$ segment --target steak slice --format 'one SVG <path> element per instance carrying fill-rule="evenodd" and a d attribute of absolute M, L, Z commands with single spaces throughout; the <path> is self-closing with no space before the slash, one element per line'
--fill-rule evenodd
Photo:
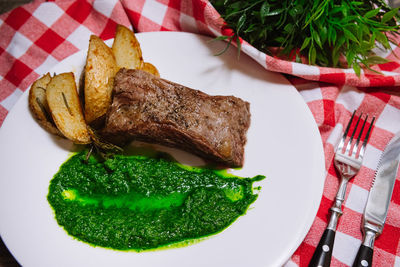
<path fill-rule="evenodd" d="M 246 142 L 246 133 L 250 124 L 250 111 L 249 103 L 232 96 L 211 96 L 204 93 L 164 79 L 159 78 L 140 70 L 121 69 L 114 78 L 113 100 L 106 116 L 105 127 L 102 131 L 103 136 L 110 141 L 119 144 L 124 144 L 129 141 L 136 140 L 179 148 L 207 159 L 232 167 L 239 167 L 243 165 L 244 157 L 244 146 Z"/>

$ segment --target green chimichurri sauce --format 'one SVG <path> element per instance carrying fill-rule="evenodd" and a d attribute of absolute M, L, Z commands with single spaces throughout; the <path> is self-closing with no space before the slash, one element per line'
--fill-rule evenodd
<path fill-rule="evenodd" d="M 257 176 L 253 178 L 225 177 L 220 172 L 204 168 L 187 168 L 175 162 L 162 158 L 154 158 L 142 156 L 129 156 L 117 155 L 103 162 L 92 155 L 85 164 L 86 150 L 73 156 L 63 164 L 52 180 L 49 187 L 48 201 L 54 209 L 57 222 L 71 235 L 78 239 L 94 245 L 121 250 L 134 250 L 139 251 L 152 249 L 187 240 L 200 238 L 220 232 L 245 213 L 250 204 L 256 200 L 257 195 L 253 193 L 253 182 L 264 179 L 264 176 Z"/>

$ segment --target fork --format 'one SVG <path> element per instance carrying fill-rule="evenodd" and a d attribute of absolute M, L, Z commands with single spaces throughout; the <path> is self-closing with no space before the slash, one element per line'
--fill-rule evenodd
<path fill-rule="evenodd" d="M 341 180 L 340 185 L 335 198 L 335 202 L 330 209 L 331 213 L 330 220 L 321 238 L 309 264 L 309 267 L 325 267 L 330 266 L 331 259 L 336 230 L 339 217 L 343 214 L 342 209 L 342 204 L 345 198 L 347 185 L 350 179 L 354 177 L 357 174 L 361 167 L 367 142 L 368 141 L 375 118 L 372 119 L 358 154 L 357 154 L 359 145 L 369 115 L 366 115 L 357 138 L 354 145 L 354 137 L 363 115 L 362 112 L 358 119 L 345 148 L 347 136 L 356 113 L 356 109 L 353 113 L 339 144 L 336 150 L 334 160 L 334 165 L 340 174 Z"/>

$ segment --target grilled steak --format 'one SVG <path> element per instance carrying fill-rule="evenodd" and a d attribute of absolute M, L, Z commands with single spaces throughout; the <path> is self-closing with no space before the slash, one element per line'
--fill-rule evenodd
<path fill-rule="evenodd" d="M 153 143 L 157 143 L 182 149 L 200 156 L 223 164 L 232 167 L 242 166 L 244 158 L 244 146 L 246 142 L 246 133 L 250 124 L 250 118 L 249 103 L 232 96 L 211 96 L 199 91 L 157 77 L 140 70 L 121 69 L 117 74 L 114 81 L 113 101 L 107 113 L 103 135 L 112 142 L 120 144 L 133 140 L 138 140 Z"/>

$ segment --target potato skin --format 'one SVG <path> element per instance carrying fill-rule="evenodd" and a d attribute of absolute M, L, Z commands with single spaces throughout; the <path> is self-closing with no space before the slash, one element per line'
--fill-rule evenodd
<path fill-rule="evenodd" d="M 126 27 L 122 25 L 117 25 L 117 27 L 114 41 L 112 46 L 112 50 L 114 54 L 118 68 L 137 69 L 142 68 L 143 64 L 142 52 L 138 41 L 135 35 L 131 30 Z"/>
<path fill-rule="evenodd" d="M 144 62 L 143 67 L 141 69 L 145 71 L 158 77 L 160 77 L 159 71 L 157 69 L 154 65 L 148 62 Z"/>
<path fill-rule="evenodd" d="M 122 25 L 117 25 L 116 33 L 114 41 L 112 46 L 112 50 L 115 57 L 118 68 L 135 69 L 141 69 L 158 77 L 160 77 L 159 73 L 156 67 L 152 64 L 148 62 L 144 62 L 141 49 L 140 44 L 136 38 L 135 33 L 126 27 Z"/>
<path fill-rule="evenodd" d="M 51 116 L 50 111 L 47 100 L 46 94 L 47 86 L 51 79 L 50 73 L 47 73 L 32 84 L 29 93 L 28 101 L 29 105 L 29 109 L 31 110 L 33 116 L 40 125 L 48 132 L 63 137 L 63 135 L 58 129 L 54 123 Z"/>
<path fill-rule="evenodd" d="M 111 102 L 111 96 L 113 85 L 113 79 L 118 69 L 116 63 L 115 58 L 111 49 L 98 37 L 93 34 L 90 38 L 88 51 L 85 69 L 84 88 L 85 112 L 84 112 L 86 121 L 88 124 L 101 117 L 105 114 Z"/>
<path fill-rule="evenodd" d="M 58 128 L 65 137 L 77 144 L 88 144 L 92 142 L 88 132 L 85 120 L 84 119 L 76 86 L 74 75 L 71 71 L 68 73 L 62 73 L 57 75 L 52 78 L 47 87 L 46 96 L 50 111 L 53 119 Z"/>

